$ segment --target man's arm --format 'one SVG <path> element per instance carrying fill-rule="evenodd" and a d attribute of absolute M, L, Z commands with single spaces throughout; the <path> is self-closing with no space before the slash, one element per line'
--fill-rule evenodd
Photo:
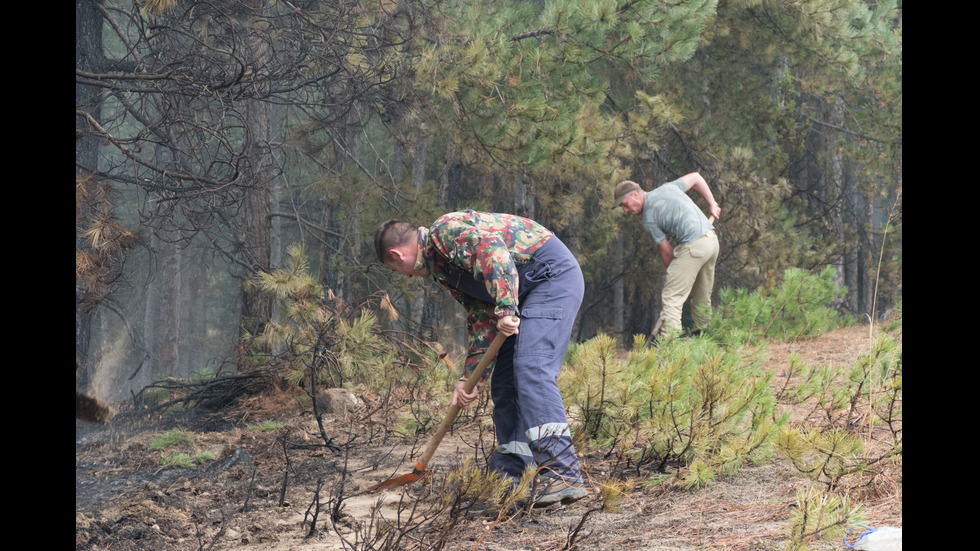
<path fill-rule="evenodd" d="M 667 239 L 665 239 L 658 244 L 657 247 L 664 265 L 668 267 L 674 256 L 672 248 Z"/>
<path fill-rule="evenodd" d="M 453 239 L 453 248 L 447 251 L 447 257 L 452 256 L 454 262 L 457 266 L 464 267 L 474 275 L 482 277 L 488 292 L 495 300 L 495 314 L 499 317 L 516 314 L 518 301 L 517 292 L 519 279 L 516 265 L 504 239 L 496 233 L 481 230 L 473 226 L 461 225 L 450 230 L 454 232 Z"/>
<path fill-rule="evenodd" d="M 681 177 L 685 184 L 685 191 L 693 189 L 707 201 L 709 214 L 716 219 L 720 217 L 721 210 L 704 178 L 699 173 L 695 172 Z"/>

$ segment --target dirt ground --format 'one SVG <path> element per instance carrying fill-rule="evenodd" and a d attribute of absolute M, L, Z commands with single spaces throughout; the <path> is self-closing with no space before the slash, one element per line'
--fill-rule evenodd
<path fill-rule="evenodd" d="M 76 421 L 76 550 L 238 550 L 263 551 L 371 549 L 356 539 L 379 514 L 395 519 L 400 505 L 414 506 L 417 517 L 430 505 L 422 483 L 386 492 L 368 492 L 367 486 L 410 471 L 427 439 L 382 442 L 376 426 L 361 422 L 353 424 L 340 415 L 326 419 L 326 430 L 336 442 L 355 436 L 348 454 L 338 454 L 317 446 L 317 425 L 311 414 L 295 411 L 278 415 L 279 429 L 260 431 L 247 426 L 267 419 L 259 403 L 250 409 L 195 419 L 137 418 L 123 412 L 105 426 Z M 717 481 L 700 491 L 684 491 L 665 486 L 630 488 L 615 511 L 602 510 L 597 492 L 577 503 L 509 515 L 470 512 L 447 535 L 446 550 L 477 549 L 488 551 L 613 550 L 648 551 L 723 550 L 773 551 L 786 548 L 788 520 L 799 489 L 811 484 L 784 460 L 777 460 L 764 465 L 747 467 L 734 477 Z M 767 368 L 783 374 L 789 353 L 799 353 L 808 364 L 849 365 L 869 346 L 867 326 L 840 329 L 816 339 L 793 344 L 777 343 L 770 346 Z M 854 492 L 864 508 L 866 525 L 902 526 L 901 468 L 881 472 Z M 149 449 L 151 439 L 178 425 L 198 435 L 192 449 L 211 451 L 216 459 L 197 467 L 163 468 L 157 463 L 161 452 Z M 487 419 L 479 419 L 457 429 L 444 440 L 430 468 L 437 476 L 473 454 Z M 603 458 L 584 455 L 582 462 L 596 488 L 605 482 Z M 339 495 L 344 500 L 339 522 L 332 523 L 326 510 Z M 842 544 L 814 543 L 814 549 L 846 549 Z M 293 444 L 307 442 L 312 447 L 283 449 L 283 437 Z M 421 548 L 410 534 L 399 548 Z M 320 510 L 314 535 L 310 534 L 313 511 Z M 286 397 L 265 397 L 281 403 Z"/>

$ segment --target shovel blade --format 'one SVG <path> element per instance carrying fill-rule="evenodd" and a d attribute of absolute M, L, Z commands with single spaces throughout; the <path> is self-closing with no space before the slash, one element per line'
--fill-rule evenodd
<path fill-rule="evenodd" d="M 390 489 L 413 483 L 422 478 L 425 468 L 421 463 L 417 463 L 412 473 L 405 474 L 379 483 L 368 488 L 368 490 Z"/>
<path fill-rule="evenodd" d="M 410 473 L 381 482 L 368 488 L 370 490 L 385 490 L 394 488 L 413 483 L 422 477 L 421 476 Z"/>

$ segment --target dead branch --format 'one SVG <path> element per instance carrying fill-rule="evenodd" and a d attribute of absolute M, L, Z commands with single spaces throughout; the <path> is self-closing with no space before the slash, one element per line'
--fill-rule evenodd
<path fill-rule="evenodd" d="M 132 396 L 134 407 L 138 404 L 141 396 L 151 389 L 163 389 L 178 396 L 148 407 L 144 413 L 153 413 L 180 404 L 185 405 L 188 409 L 196 407 L 209 411 L 219 410 L 229 405 L 243 395 L 252 393 L 266 386 L 266 374 L 260 370 L 247 373 L 240 373 L 218 377 L 201 381 L 182 381 L 171 379 L 146 386 Z"/>

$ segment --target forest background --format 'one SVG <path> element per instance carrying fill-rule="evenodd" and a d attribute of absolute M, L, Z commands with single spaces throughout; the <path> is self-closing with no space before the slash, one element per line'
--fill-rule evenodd
<path fill-rule="evenodd" d="M 405 218 L 426 226 L 444 212 L 467 208 L 515 213 L 533 218 L 554 231 L 574 252 L 584 270 L 587 291 L 572 340 L 583 341 L 603 332 L 628 343 L 634 334 L 648 334 L 658 314 L 662 264 L 637 220 L 611 208 L 613 185 L 629 177 L 648 190 L 691 171 L 701 171 L 722 207 L 716 289 L 772 289 L 791 267 L 818 274 L 829 268 L 845 293 L 833 307 L 848 315 L 873 319 L 901 305 L 902 191 L 902 2 L 843 0 L 581 0 L 503 1 L 419 0 L 305 1 L 79 0 L 76 4 L 76 352 L 79 388 L 110 401 L 123 401 L 157 379 L 241 370 L 257 358 L 251 340 L 276 321 L 275 297 L 249 282 L 288 264 L 286 250 L 299 243 L 312 272 L 341 308 L 392 306 L 400 314 L 385 329 L 439 342 L 456 358 L 466 335 L 461 309 L 432 283 L 395 277 L 374 258 L 372 232 L 386 218 Z"/>

